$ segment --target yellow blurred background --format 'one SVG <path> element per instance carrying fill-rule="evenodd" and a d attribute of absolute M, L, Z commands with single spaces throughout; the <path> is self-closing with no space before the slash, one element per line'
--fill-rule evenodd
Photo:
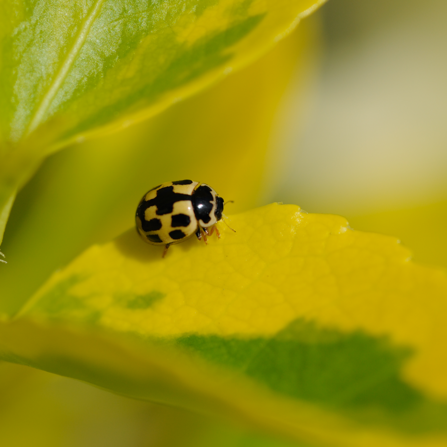
<path fill-rule="evenodd" d="M 447 86 L 447 64 L 445 56 L 447 2 L 440 0 L 405 0 L 362 2 L 355 0 L 332 0 L 261 60 L 196 96 L 175 105 L 158 117 L 114 135 L 72 147 L 53 155 L 19 195 L 8 224 L 2 249 L 8 256 L 8 269 L 0 269 L 0 280 L 4 289 L 0 312 L 14 314 L 45 279 L 91 244 L 105 242 L 133 225 L 134 208 L 145 191 L 164 181 L 191 178 L 210 183 L 227 200 L 236 200 L 227 210 L 228 214 L 276 201 L 296 203 L 309 212 L 341 214 L 347 217 L 354 229 L 392 234 L 413 250 L 415 261 L 447 267 L 447 175 L 447 129 L 446 122 Z M 0 445 L 9 446 L 166 446 L 266 446 L 290 444 L 227 427 L 198 415 L 126 399 L 77 382 L 18 366 L 2 364 L 0 368 Z"/>

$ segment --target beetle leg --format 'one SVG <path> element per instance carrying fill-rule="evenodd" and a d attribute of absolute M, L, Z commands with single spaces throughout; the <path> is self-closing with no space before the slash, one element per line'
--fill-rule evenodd
<path fill-rule="evenodd" d="M 218 238 L 220 238 L 220 233 L 216 225 L 214 225 L 210 227 L 210 232 L 209 230 L 208 234 L 210 237 L 215 231 L 216 233 Z"/>
<path fill-rule="evenodd" d="M 207 238 L 208 232 L 206 230 L 199 226 L 200 230 L 202 234 L 203 239 L 206 245 L 207 245 Z"/>
<path fill-rule="evenodd" d="M 162 259 L 163 258 L 165 257 L 170 245 L 172 244 L 166 244 L 164 251 L 162 255 Z"/>

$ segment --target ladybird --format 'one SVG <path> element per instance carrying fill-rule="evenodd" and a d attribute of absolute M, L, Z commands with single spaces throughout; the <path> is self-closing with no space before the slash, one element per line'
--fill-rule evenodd
<path fill-rule="evenodd" d="M 164 257 L 170 245 L 182 242 L 194 234 L 206 243 L 208 238 L 215 230 L 218 237 L 221 235 L 215 225 L 222 219 L 224 205 L 224 201 L 211 187 L 206 184 L 189 180 L 182 180 L 164 183 L 151 189 L 143 196 L 136 210 L 136 225 L 138 233 L 145 242 L 155 245 L 165 245 Z"/>

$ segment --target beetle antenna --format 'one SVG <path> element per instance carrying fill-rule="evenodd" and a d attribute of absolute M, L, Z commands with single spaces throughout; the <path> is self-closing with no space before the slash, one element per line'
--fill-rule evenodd
<path fill-rule="evenodd" d="M 233 200 L 229 200 L 229 201 L 224 202 L 224 206 L 229 203 L 234 203 L 234 201 Z"/>
<path fill-rule="evenodd" d="M 236 232 L 236 230 L 234 230 L 234 229 L 230 227 L 226 220 L 227 218 L 228 220 L 228 217 L 222 213 L 223 221 L 227 226 L 228 228 L 234 232 Z"/>

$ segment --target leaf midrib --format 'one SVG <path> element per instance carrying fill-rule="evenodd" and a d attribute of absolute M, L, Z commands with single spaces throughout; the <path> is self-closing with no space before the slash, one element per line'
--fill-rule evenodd
<path fill-rule="evenodd" d="M 42 98 L 37 108 L 24 133 L 26 137 L 34 130 L 41 124 L 49 108 L 61 85 L 65 79 L 86 40 L 92 25 L 100 10 L 105 0 L 96 0 L 88 15 L 87 14 L 71 48 L 60 67 L 49 88 Z"/>

